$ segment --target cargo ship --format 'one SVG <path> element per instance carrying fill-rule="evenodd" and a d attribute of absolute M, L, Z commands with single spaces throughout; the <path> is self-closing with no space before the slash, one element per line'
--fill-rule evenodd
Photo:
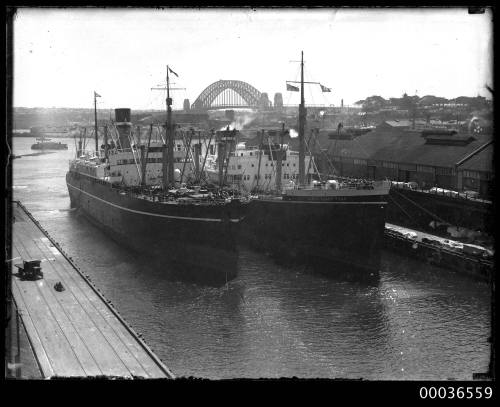
<path fill-rule="evenodd" d="M 261 131 L 258 145 L 247 145 L 247 141 L 237 142 L 234 150 L 229 153 L 228 162 L 223 166 L 224 180 L 225 184 L 244 193 L 251 194 L 263 193 L 267 194 L 276 192 L 278 180 L 283 179 L 282 184 L 286 186 L 293 185 L 299 166 L 299 159 L 298 152 L 290 149 L 288 144 L 277 144 L 275 139 L 278 132 L 275 130 Z M 219 162 L 209 155 L 209 160 L 205 166 L 207 176 L 213 184 L 219 184 Z M 312 176 L 315 165 L 313 156 L 308 153 L 305 157 L 308 176 Z M 277 157 L 281 150 L 281 157 Z"/>
<path fill-rule="evenodd" d="M 150 142 L 153 126 L 151 125 L 147 144 L 135 141 L 130 120 L 130 109 L 125 108 L 115 109 L 115 121 L 108 133 L 108 126 L 104 127 L 104 143 L 99 149 L 97 119 L 95 126 L 95 152 L 87 152 L 82 149 L 82 139 L 78 142 L 77 157 L 71 161 L 66 180 L 72 207 L 78 208 L 113 238 L 125 246 L 145 255 L 161 267 L 167 263 L 173 265 L 183 279 L 205 282 L 221 282 L 228 281 L 237 275 L 238 253 L 236 242 L 240 224 L 245 217 L 246 203 L 241 199 L 231 196 L 221 189 L 209 190 L 199 185 L 181 185 L 177 179 L 180 168 L 185 167 L 185 162 L 173 147 L 174 133 L 171 110 L 172 99 L 169 94 L 169 78 L 167 69 L 167 118 L 165 126 L 165 138 L 159 143 Z M 95 93 L 94 98 L 95 113 L 96 109 Z"/>
<path fill-rule="evenodd" d="M 67 150 L 68 148 L 67 144 L 59 142 L 54 142 L 49 138 L 43 137 L 39 137 L 41 138 L 36 138 L 36 143 L 31 146 L 31 149 L 38 150 Z"/>
<path fill-rule="evenodd" d="M 288 262 L 303 262 L 332 277 L 377 280 L 379 275 L 381 252 L 383 245 L 386 210 L 390 185 L 389 181 L 370 182 L 358 180 L 347 180 L 331 178 L 314 180 L 310 169 L 315 167 L 309 150 L 309 162 L 306 166 L 306 153 L 307 141 L 305 140 L 306 110 L 304 96 L 304 65 L 302 52 L 300 89 L 301 99 L 299 109 L 298 138 L 299 136 L 298 168 L 286 166 L 286 149 L 283 144 L 284 126 L 279 133 L 280 143 L 270 145 L 274 166 L 272 185 L 276 186 L 273 192 L 261 193 L 252 199 L 242 235 L 252 246 L 271 253 L 275 258 Z M 287 83 L 287 89 L 295 91 L 299 89 Z M 245 170 L 241 167 L 242 175 Z"/>
<path fill-rule="evenodd" d="M 399 182 L 393 181 L 390 196 L 387 217 L 387 221 L 398 225 L 445 237 L 465 237 L 475 240 L 480 244 L 494 241 L 495 228 L 493 202 L 482 198 L 477 191 L 456 191 L 436 187 L 421 189 L 416 182 Z"/>

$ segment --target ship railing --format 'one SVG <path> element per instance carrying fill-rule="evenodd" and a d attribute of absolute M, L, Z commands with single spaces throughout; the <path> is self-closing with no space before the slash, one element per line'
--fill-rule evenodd
<path fill-rule="evenodd" d="M 153 202 L 158 202 L 162 203 L 175 202 L 182 204 L 223 204 L 228 202 L 226 198 L 213 197 L 201 198 L 180 197 L 176 197 L 171 195 L 160 193 L 153 193 L 155 192 L 148 193 L 144 191 L 134 191 L 126 189 L 121 185 L 117 185 L 111 184 L 111 188 L 116 189 L 122 195 L 135 198 L 147 200 Z"/>
<path fill-rule="evenodd" d="M 149 200 L 153 202 L 160 202 L 164 203 L 173 202 L 183 205 L 191 205 L 195 204 L 200 205 L 222 205 L 229 202 L 225 199 L 221 198 L 211 198 L 201 199 L 193 198 L 175 197 L 160 195 L 154 195 L 152 196 L 145 196 L 144 199 Z"/>
<path fill-rule="evenodd" d="M 415 191 L 439 196 L 443 196 L 452 198 L 457 199 L 463 199 L 478 202 L 491 204 L 493 202 L 478 197 L 478 192 L 468 192 L 466 191 L 460 192 L 438 187 L 427 188 L 423 188 L 419 186 L 412 183 L 401 182 L 391 181 L 391 188 Z"/>
<path fill-rule="evenodd" d="M 117 148 L 113 148 L 115 149 L 110 149 L 108 150 L 108 154 L 113 155 L 117 154 L 122 153 L 132 152 L 132 148 L 122 148 L 124 149 Z M 137 151 L 137 148 L 133 150 L 136 151 Z"/>
<path fill-rule="evenodd" d="M 298 188 L 292 187 L 283 187 L 281 191 L 278 191 L 274 189 L 260 189 L 256 190 L 254 189 L 251 194 L 252 195 L 257 195 L 274 196 L 278 197 L 280 196 L 287 191 L 296 189 Z"/>
<path fill-rule="evenodd" d="M 382 186 L 386 181 L 378 181 L 337 176 L 332 176 L 328 179 L 338 181 L 336 188 L 330 188 L 333 189 L 341 190 L 350 189 L 373 189 L 376 187 Z M 320 190 L 331 189 L 326 187 L 327 185 L 325 181 L 318 181 L 318 184 L 309 184 L 305 186 L 296 185 L 292 188 L 289 187 L 289 189 L 315 189 Z"/>
<path fill-rule="evenodd" d="M 288 186 L 283 188 L 283 191 L 292 190 L 322 190 L 335 189 L 339 190 L 354 189 L 360 189 L 359 186 L 353 185 L 339 184 L 338 188 L 325 188 L 325 185 L 320 185 L 316 186 L 310 185 L 301 186 L 299 185 L 295 185 L 292 187 Z"/>
<path fill-rule="evenodd" d="M 218 198 L 214 198 L 210 199 L 210 198 L 205 199 L 187 198 L 176 198 L 175 201 L 181 204 L 211 204 L 209 205 L 218 204 L 224 204 L 228 202 L 230 202 L 224 199 Z"/>
<path fill-rule="evenodd" d="M 118 152 L 127 153 L 135 151 L 137 151 L 137 149 L 128 148 L 125 148 L 117 150 Z"/>

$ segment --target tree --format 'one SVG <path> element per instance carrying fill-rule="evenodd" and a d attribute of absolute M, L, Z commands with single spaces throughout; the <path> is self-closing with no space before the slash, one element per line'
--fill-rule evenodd
<path fill-rule="evenodd" d="M 442 104 L 449 103 L 448 99 L 447 99 L 443 97 L 439 97 L 432 95 L 427 95 L 423 97 L 419 101 L 421 106 L 430 106 L 438 104 Z"/>
<path fill-rule="evenodd" d="M 410 96 L 405 93 L 404 93 L 401 99 L 400 106 L 401 108 L 406 110 L 411 111 L 415 110 L 418 102 L 419 100 L 418 96 Z"/>
<path fill-rule="evenodd" d="M 389 98 L 389 104 L 392 106 L 396 107 L 400 107 L 402 98 Z"/>
<path fill-rule="evenodd" d="M 485 97 L 480 96 L 474 97 L 460 96 L 452 100 L 455 103 L 460 104 L 464 104 L 474 109 L 479 109 L 483 108 L 487 106 L 487 102 Z"/>
<path fill-rule="evenodd" d="M 387 105 L 387 101 L 382 97 L 377 95 L 374 95 L 369 97 L 364 101 L 363 106 L 363 110 L 367 112 L 379 111 L 379 110 L 383 108 Z"/>

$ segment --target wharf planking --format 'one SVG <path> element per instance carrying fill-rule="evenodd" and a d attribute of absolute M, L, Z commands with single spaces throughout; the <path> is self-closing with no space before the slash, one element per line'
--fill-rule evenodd
<path fill-rule="evenodd" d="M 62 253 L 58 250 L 21 205 L 13 202 L 12 249 L 12 293 L 19 310 L 43 378 L 64 377 L 170 378 L 172 374 L 88 281 Z M 40 259 L 44 278 L 34 281 L 22 280 L 15 274 L 18 270 L 13 264 L 22 263 L 23 259 Z M 54 285 L 60 281 L 66 290 L 59 292 L 55 290 Z"/>

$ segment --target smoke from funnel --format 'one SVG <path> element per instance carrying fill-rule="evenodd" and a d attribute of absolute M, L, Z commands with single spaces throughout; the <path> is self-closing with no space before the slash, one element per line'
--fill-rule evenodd
<path fill-rule="evenodd" d="M 475 116 L 470 120 L 468 127 L 468 130 L 469 134 L 473 132 L 473 127 L 478 127 L 479 118 Z"/>
<path fill-rule="evenodd" d="M 229 124 L 229 129 L 231 130 L 235 129 L 236 130 L 242 130 L 246 125 L 250 123 L 253 119 L 252 115 L 245 113 L 242 114 L 237 116 L 234 121 Z M 220 130 L 226 130 L 227 126 L 223 126 Z"/>

